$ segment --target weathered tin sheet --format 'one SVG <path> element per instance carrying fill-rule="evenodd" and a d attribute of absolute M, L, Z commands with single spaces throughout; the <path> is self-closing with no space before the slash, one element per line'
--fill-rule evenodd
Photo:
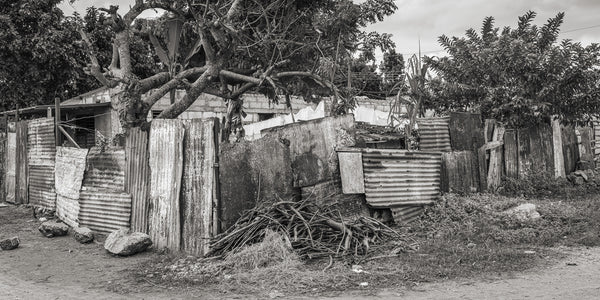
<path fill-rule="evenodd" d="M 57 147 L 55 171 L 55 188 L 58 195 L 72 199 L 79 199 L 79 195 L 82 185 L 86 163 L 86 157 L 89 149 L 82 149 L 66 147 Z"/>
<path fill-rule="evenodd" d="M 150 185 L 150 194 L 149 233 L 157 249 L 166 248 L 176 251 L 180 249 L 181 233 L 180 202 L 180 193 L 183 164 L 183 147 L 184 129 L 180 120 L 163 120 L 157 119 L 152 122 L 149 143 Z"/>
<path fill-rule="evenodd" d="M 16 164 L 15 181 L 16 179 L 15 188 L 15 203 L 20 204 L 25 204 L 29 203 L 28 190 L 28 145 L 27 141 L 28 121 L 20 121 L 16 123 Z"/>
<path fill-rule="evenodd" d="M 54 118 L 41 118 L 39 119 L 35 119 L 28 121 L 28 131 L 27 135 L 28 145 L 28 157 L 29 165 L 37 165 L 52 166 L 54 165 L 56 149 L 54 130 Z"/>
<path fill-rule="evenodd" d="M 312 185 L 339 177 L 339 171 L 338 158 L 335 151 L 336 147 L 351 146 L 355 146 L 355 139 L 353 133 L 355 125 L 353 114 L 335 117 L 329 117 L 307 121 L 299 122 L 277 127 L 270 128 L 262 131 L 263 136 L 271 135 L 278 138 L 284 139 L 289 141 L 290 154 L 292 161 L 292 169 L 294 177 L 294 187 L 303 187 Z"/>
<path fill-rule="evenodd" d="M 0 202 L 5 202 L 6 200 L 6 167 L 7 167 L 6 163 L 6 159 L 7 139 L 6 132 L 2 131 L 0 133 Z"/>
<path fill-rule="evenodd" d="M 103 149 L 99 147 L 93 147 L 88 151 L 86 170 L 84 181 L 84 185 L 87 190 L 92 190 L 118 192 L 124 192 L 125 188 L 125 170 L 126 166 L 125 159 L 125 150 L 122 148 L 109 148 Z"/>
<path fill-rule="evenodd" d="M 420 217 L 424 210 L 423 206 L 401 206 L 399 207 L 395 207 L 391 208 L 393 218 L 396 224 L 404 224 L 412 222 L 416 220 Z"/>
<path fill-rule="evenodd" d="M 78 217 L 80 209 L 79 201 L 76 199 L 72 199 L 56 194 L 56 213 L 59 219 L 65 223 L 72 227 L 79 227 L 79 222 Z"/>
<path fill-rule="evenodd" d="M 143 131 L 139 128 L 131 128 L 126 139 L 125 146 L 127 163 L 125 175 L 126 179 L 125 186 L 126 192 L 130 194 L 132 198 L 131 229 L 138 232 L 148 233 L 148 219 L 149 201 L 148 197 L 149 181 L 148 148 L 148 131 Z"/>
<path fill-rule="evenodd" d="M 16 174 L 16 132 L 9 132 L 7 135 L 7 147 L 5 155 L 6 163 L 6 176 L 5 174 L 6 181 L 5 186 L 6 196 L 5 200 L 11 203 L 15 203 L 15 196 Z"/>
<path fill-rule="evenodd" d="M 109 233 L 117 229 L 130 227 L 131 196 L 123 192 L 110 191 L 82 190 L 80 194 L 79 205 L 80 207 L 78 217 L 80 226 L 84 226 L 101 233 Z"/>
<path fill-rule="evenodd" d="M 420 205 L 432 203 L 440 193 L 441 163 L 441 152 L 429 152 L 383 149 L 363 149 L 363 167 L 365 175 L 365 191 L 367 203 L 376 208 L 382 208 L 406 205 Z"/>
<path fill-rule="evenodd" d="M 49 209 L 55 209 L 56 204 L 55 203 L 56 198 L 55 187 L 54 166 L 30 165 L 29 168 L 29 198 L 32 205 Z"/>
<path fill-rule="evenodd" d="M 445 192 L 458 193 L 473 193 L 478 191 L 479 187 L 479 174 L 476 160 L 477 158 L 472 151 L 453 151 L 443 153 L 442 158 L 442 175 L 441 190 Z"/>
<path fill-rule="evenodd" d="M 356 194 L 365 192 L 364 183 L 364 174 L 362 164 L 362 152 L 338 152 L 338 157 L 340 168 L 340 174 L 343 194 Z"/>
<path fill-rule="evenodd" d="M 215 131 L 216 119 L 205 120 L 195 119 L 183 121 L 185 132 L 183 143 L 183 173 L 181 189 L 181 208 L 183 220 L 182 237 L 183 250 L 187 253 L 197 255 L 203 255 L 209 251 L 209 242 L 213 232 L 213 201 L 215 197 L 214 188 L 216 176 L 215 167 L 217 148 Z"/>
<path fill-rule="evenodd" d="M 444 117 L 442 118 L 427 118 L 417 119 L 418 129 L 420 137 L 420 150 L 425 151 L 451 151 L 451 144 L 449 128 L 449 117 Z"/>

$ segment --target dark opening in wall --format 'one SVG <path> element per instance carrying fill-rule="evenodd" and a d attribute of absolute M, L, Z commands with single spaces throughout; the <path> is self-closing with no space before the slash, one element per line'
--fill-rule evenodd
<path fill-rule="evenodd" d="M 275 113 L 258 113 L 259 120 L 257 121 L 262 121 L 274 118 L 275 117 Z"/>

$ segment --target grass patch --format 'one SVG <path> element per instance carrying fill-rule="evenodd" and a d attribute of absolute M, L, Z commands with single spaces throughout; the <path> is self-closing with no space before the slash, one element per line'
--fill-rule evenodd
<path fill-rule="evenodd" d="M 569 193 L 565 190 L 559 194 L 534 197 L 481 194 L 464 196 L 448 195 L 427 210 L 419 220 L 407 226 L 399 226 L 394 228 L 414 240 L 418 246 L 413 251 L 388 256 L 378 253 L 379 257 L 364 257 L 349 261 L 340 260 L 332 263 L 329 259 L 301 261 L 290 249 L 289 244 L 280 234 L 270 233 L 263 242 L 249 246 L 220 260 L 209 260 L 190 257 L 164 256 L 137 271 L 138 278 L 157 280 L 158 285 L 196 287 L 219 293 L 252 293 L 267 297 L 275 290 L 284 294 L 326 294 L 349 289 L 362 289 L 366 293 L 381 288 L 391 288 L 447 279 L 495 276 L 502 274 L 522 271 L 545 262 L 551 262 L 555 254 L 551 247 L 562 246 L 600 246 L 600 197 L 593 194 Z M 541 216 L 539 220 L 522 222 L 503 212 L 522 203 L 534 203 Z M 351 264 L 359 264 L 365 272 L 354 272 Z M 390 243 L 390 252 L 395 247 Z M 359 285 L 366 282 L 369 286 Z"/>

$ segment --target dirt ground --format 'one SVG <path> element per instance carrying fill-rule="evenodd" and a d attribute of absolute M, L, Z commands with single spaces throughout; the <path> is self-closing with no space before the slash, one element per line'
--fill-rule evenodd
<path fill-rule="evenodd" d="M 235 295 L 204 291 L 202 287 L 186 290 L 175 290 L 160 286 L 149 281 L 141 282 L 131 277 L 131 270 L 143 262 L 154 259 L 158 254 L 151 251 L 127 258 L 114 257 L 105 252 L 100 241 L 82 246 L 70 236 L 51 238 L 45 238 L 36 230 L 40 222 L 32 217 L 31 210 L 24 207 L 0 207 L 0 238 L 19 236 L 21 244 L 18 249 L 10 251 L 0 251 L 0 299 L 191 299 L 209 299 L 222 298 L 237 299 L 260 298 L 255 295 Z M 524 299 L 597 299 L 600 294 L 600 248 L 559 248 L 562 258 L 524 273 L 482 279 L 478 278 L 422 284 L 408 290 L 358 290 L 324 296 L 320 299 Z M 315 299 L 315 296 L 305 295 L 295 297 L 280 290 L 280 298 Z"/>

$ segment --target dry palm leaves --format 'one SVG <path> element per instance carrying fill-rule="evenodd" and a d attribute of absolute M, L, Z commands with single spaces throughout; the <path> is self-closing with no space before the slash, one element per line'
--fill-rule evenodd
<path fill-rule="evenodd" d="M 366 255 L 374 246 L 389 241 L 405 246 L 405 250 L 412 249 L 413 245 L 407 238 L 375 219 L 368 217 L 361 217 L 350 223 L 344 223 L 339 212 L 329 208 L 322 208 L 307 200 L 297 201 L 283 201 L 246 211 L 236 223 L 225 232 L 215 237 L 211 242 L 211 252 L 206 256 L 217 256 L 238 251 L 245 246 L 263 241 L 267 229 L 281 233 L 301 258 L 310 258 L 351 255 L 358 256 Z"/>

